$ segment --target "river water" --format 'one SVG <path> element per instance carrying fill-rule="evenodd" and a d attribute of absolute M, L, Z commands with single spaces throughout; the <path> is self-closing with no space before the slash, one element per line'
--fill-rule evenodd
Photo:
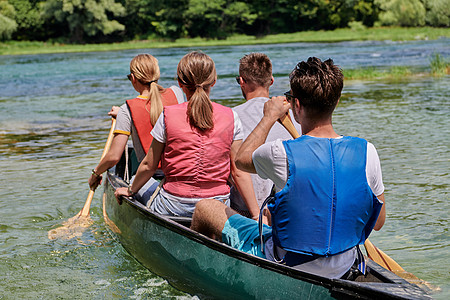
<path fill-rule="evenodd" d="M 175 84 L 176 66 L 180 58 L 191 49 L 149 49 L 109 52 L 12 56 L 0 56 L 0 176 L 1 180 L 0 221 L 0 299 L 27 299 L 82 298 L 189 299 L 193 297 L 171 287 L 164 279 L 154 275 L 133 259 L 110 235 L 103 222 L 100 199 L 101 191 L 97 192 L 91 207 L 92 225 L 81 237 L 70 240 L 48 240 L 47 232 L 75 214 L 82 208 L 88 193 L 87 180 L 100 157 L 110 124 L 106 114 L 112 105 L 119 105 L 136 94 L 126 77 L 129 71 L 129 60 L 138 53 L 151 53 L 159 59 L 162 77 L 160 83 L 165 86 Z M 377 147 L 382 164 L 388 218 L 382 230 L 371 235 L 371 241 L 410 272 L 442 290 L 433 294 L 436 299 L 450 299 L 449 250 L 449 181 L 450 158 L 449 151 L 450 79 L 449 75 L 442 77 L 419 76 L 395 80 L 349 81 L 345 83 L 343 96 L 333 118 L 337 133 L 364 137 Z M 210 96 L 218 102 L 232 107 L 242 102 L 240 90 L 234 79 L 238 72 L 238 61 L 244 54 L 255 51 L 266 52 L 273 61 L 275 80 L 270 93 L 277 96 L 289 89 L 287 75 L 298 61 L 314 56 L 324 59 L 331 58 L 344 69 L 371 66 L 387 70 L 391 66 L 408 66 L 420 71 L 429 71 L 429 58 L 436 52 L 448 58 L 450 54 L 449 38 L 432 41 L 385 42 L 302 43 L 256 46 L 210 47 L 201 49 L 214 59 L 218 72 L 218 81 Z"/>

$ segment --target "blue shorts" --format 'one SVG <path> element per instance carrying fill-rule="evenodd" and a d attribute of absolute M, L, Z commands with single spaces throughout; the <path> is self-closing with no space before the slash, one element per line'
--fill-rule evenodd
<path fill-rule="evenodd" d="M 261 251 L 261 244 L 259 234 L 258 222 L 238 214 L 234 214 L 226 222 L 222 231 L 222 241 L 228 245 L 239 250 L 262 258 L 267 258 Z M 272 236 L 272 228 L 264 224 L 263 227 L 263 240 L 264 242 Z"/>

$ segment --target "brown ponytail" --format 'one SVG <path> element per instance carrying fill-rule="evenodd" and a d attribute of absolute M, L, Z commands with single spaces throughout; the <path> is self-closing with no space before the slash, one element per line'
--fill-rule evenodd
<path fill-rule="evenodd" d="M 149 95 L 150 95 L 148 100 L 151 104 L 149 113 L 152 126 L 155 124 L 159 116 L 163 110 L 163 106 L 161 97 L 161 93 L 165 89 L 157 83 L 160 77 L 160 71 L 157 59 L 149 54 L 140 54 L 134 57 L 130 63 L 130 71 L 141 84 L 149 86 Z"/>
<path fill-rule="evenodd" d="M 207 93 L 206 93 L 214 83 L 216 79 L 216 70 L 213 60 L 207 55 L 201 52 L 195 51 L 187 54 L 181 59 L 178 65 L 177 72 L 178 78 L 181 83 L 186 86 L 189 90 L 194 92 L 188 103 L 187 112 L 190 124 L 201 130 L 209 130 L 214 127 L 213 112 L 213 108 Z"/>

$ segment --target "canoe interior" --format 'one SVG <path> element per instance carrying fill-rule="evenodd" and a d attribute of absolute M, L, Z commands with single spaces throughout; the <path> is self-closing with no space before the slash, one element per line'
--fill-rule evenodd
<path fill-rule="evenodd" d="M 103 203 L 104 219 L 113 235 L 131 255 L 152 272 L 166 279 L 171 285 L 180 290 L 197 296 L 202 299 L 332 299 L 432 299 L 428 293 L 369 260 L 368 264 L 370 271 L 367 276 L 360 276 L 354 281 L 326 278 L 307 273 L 244 253 L 189 229 L 190 218 L 164 216 L 151 212 L 141 203 L 131 198 L 124 199 L 122 205 L 118 205 L 114 195 L 115 188 L 128 185 L 122 178 L 124 169 L 119 166 L 108 171 L 104 190 Z"/>

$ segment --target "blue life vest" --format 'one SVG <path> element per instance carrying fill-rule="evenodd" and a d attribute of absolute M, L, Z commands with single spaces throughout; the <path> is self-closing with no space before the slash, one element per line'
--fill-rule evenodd
<path fill-rule="evenodd" d="M 373 193 L 368 185 L 366 176 L 367 142 L 363 139 L 352 137 L 344 137 L 335 139 L 319 138 L 304 135 L 297 139 L 283 142 L 287 155 L 289 167 L 289 176 L 285 187 L 279 192 L 275 194 L 274 201 L 268 205 L 272 218 L 273 239 L 274 244 L 288 251 L 309 256 L 328 256 L 341 253 L 364 242 L 372 230 L 378 217 L 382 204 Z"/>

